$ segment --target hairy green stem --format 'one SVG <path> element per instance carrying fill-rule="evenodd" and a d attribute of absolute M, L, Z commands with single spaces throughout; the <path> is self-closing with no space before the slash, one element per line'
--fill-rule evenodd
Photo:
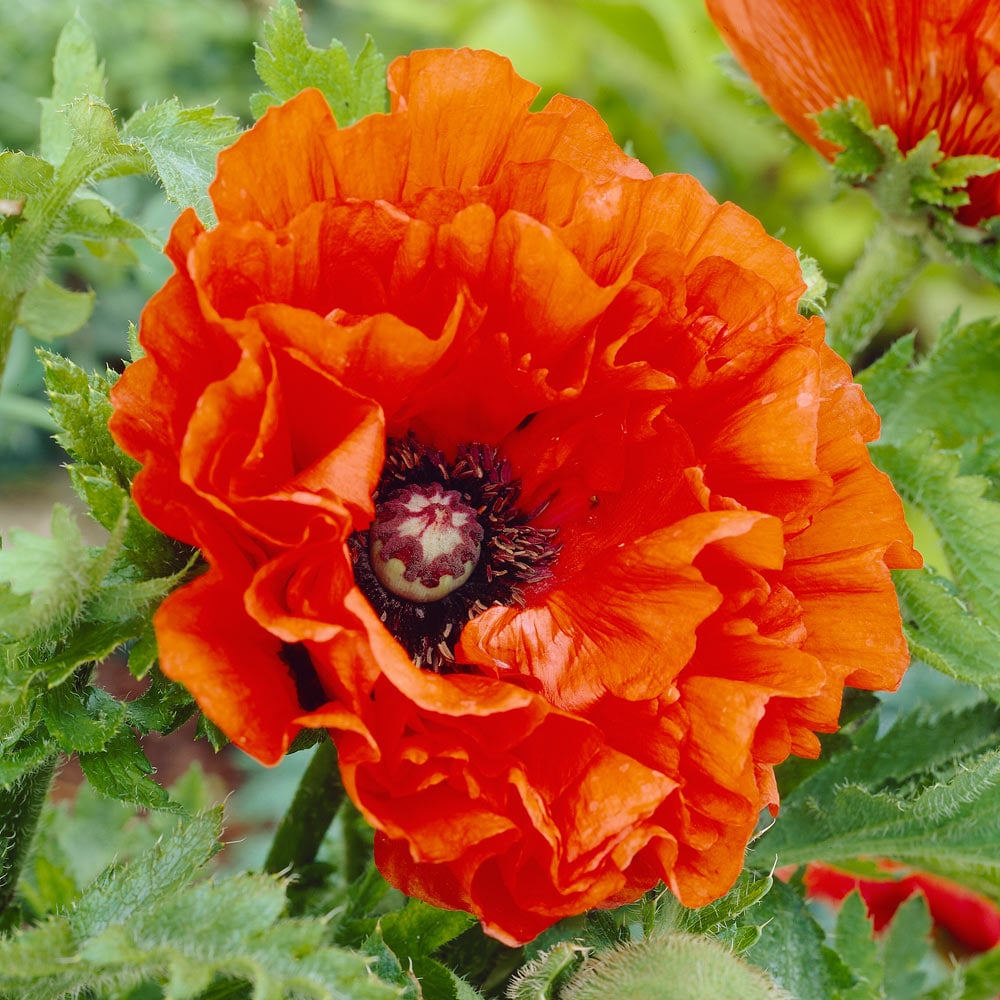
<path fill-rule="evenodd" d="M 49 255 L 63 232 L 65 215 L 72 199 L 80 187 L 88 180 L 96 165 L 92 159 L 81 155 L 75 156 L 70 152 L 57 172 L 55 181 L 46 193 L 33 202 L 11 240 L 7 262 L 0 264 L 0 380 L 4 372 L 22 299 L 29 290 L 45 272 Z"/>
<path fill-rule="evenodd" d="M 33 770 L 23 775 L 8 787 L 0 789 L 0 915 L 9 907 L 15 896 L 18 879 L 28 856 L 40 815 L 54 772 L 56 759 L 54 755 Z"/>
<path fill-rule="evenodd" d="M 300 869 L 314 861 L 327 831 L 345 795 L 337 764 L 337 754 L 333 742 L 328 739 L 318 745 L 297 789 L 290 807 L 280 823 L 264 865 L 265 872 L 273 873 Z"/>
<path fill-rule="evenodd" d="M 834 297 L 831 306 L 826 312 L 827 340 L 831 347 L 848 362 L 854 362 L 883 327 L 889 315 L 927 260 L 920 238 L 902 234 L 887 221 L 883 221 L 869 240 L 862 254 Z"/>
<path fill-rule="evenodd" d="M 3 378 L 16 324 L 21 301 L 24 295 L 24 291 L 14 292 L 5 287 L 7 283 L 0 274 L 0 385 Z"/>

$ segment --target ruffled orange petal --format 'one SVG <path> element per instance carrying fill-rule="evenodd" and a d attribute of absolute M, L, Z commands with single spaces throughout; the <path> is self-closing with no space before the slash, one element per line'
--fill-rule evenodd
<path fill-rule="evenodd" d="M 527 672 L 540 681 L 549 701 L 567 710 L 581 711 L 606 693 L 633 701 L 663 696 L 694 652 L 697 627 L 722 603 L 718 590 L 705 581 L 692 562 L 704 546 L 746 535 L 740 546 L 743 559 L 772 567 L 780 564 L 782 552 L 780 524 L 761 514 L 723 512 L 692 515 L 672 527 L 645 536 L 545 594 L 537 604 L 524 609 L 495 608 L 482 613 L 465 627 L 457 650 L 465 660 L 502 672 Z"/>
<path fill-rule="evenodd" d="M 270 228 L 279 229 L 312 204 L 335 196 L 338 189 L 337 175 L 328 148 L 328 140 L 337 128 L 328 104 L 319 90 L 309 89 L 282 105 L 270 108 L 254 128 L 244 133 L 232 146 L 220 153 L 216 176 L 208 189 L 219 222 L 258 222 Z M 261 163 L 267 163 L 267 170 L 260 169 Z"/>
<path fill-rule="evenodd" d="M 277 668 L 282 643 L 247 616 L 230 574 L 211 572 L 169 595 L 153 617 L 164 675 L 184 685 L 193 695 L 202 709 L 241 749 L 265 764 L 277 764 L 300 728 L 295 721 L 302 711 L 291 672 Z"/>

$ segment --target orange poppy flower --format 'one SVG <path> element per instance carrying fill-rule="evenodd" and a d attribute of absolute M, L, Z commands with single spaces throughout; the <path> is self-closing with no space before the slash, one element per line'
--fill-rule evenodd
<path fill-rule="evenodd" d="M 707 0 L 708 12 L 732 52 L 774 110 L 802 138 L 830 159 L 840 148 L 822 139 L 813 115 L 853 96 L 866 104 L 876 125 L 887 125 L 895 132 L 902 152 L 910 150 L 935 129 L 947 155 L 981 154 L 1000 158 L 1000 0 L 842 0 L 830 5 L 801 0 Z M 996 174 L 970 181 L 970 202 L 958 215 L 969 224 L 1000 214 L 1000 177 Z"/>
<path fill-rule="evenodd" d="M 823 344 L 823 322 L 797 314 L 803 283 L 795 255 L 737 207 L 717 204 L 690 176 L 656 176 L 622 153 L 591 106 L 560 96 L 530 113 L 537 90 L 490 52 L 429 51 L 395 61 L 389 70 L 392 110 L 339 130 L 319 92 L 307 91 L 269 113 L 222 156 L 210 192 L 220 221 L 207 232 L 190 210 L 179 218 L 167 248 L 177 272 L 145 308 L 139 333 L 146 353 L 114 387 L 112 432 L 142 464 L 133 497 L 151 522 L 203 551 L 209 571 L 165 600 L 155 619 L 162 667 L 240 747 L 267 764 L 278 761 L 302 726 L 332 731 L 346 790 L 377 831 L 376 862 L 401 890 L 445 907 L 471 909 L 501 941 L 526 941 L 563 916 L 626 901 L 664 879 L 686 905 L 705 904 L 731 887 L 761 807 L 777 804 L 772 767 L 790 753 L 816 755 L 816 732 L 836 729 L 843 687 L 893 688 L 908 660 L 889 568 L 918 564 L 897 496 L 866 455 L 879 421 L 842 361 Z"/>
<path fill-rule="evenodd" d="M 947 931 L 958 943 L 973 952 L 987 951 L 1000 944 L 1000 909 L 991 900 L 955 882 L 920 871 L 897 871 L 901 867 L 888 862 L 879 862 L 887 874 L 882 878 L 861 878 L 827 865 L 815 864 L 808 865 L 804 878 L 806 888 L 811 896 L 838 903 L 856 888 L 862 896 L 876 931 L 882 930 L 892 919 L 901 904 L 918 892 L 924 895 L 931 915 L 937 925 Z"/>

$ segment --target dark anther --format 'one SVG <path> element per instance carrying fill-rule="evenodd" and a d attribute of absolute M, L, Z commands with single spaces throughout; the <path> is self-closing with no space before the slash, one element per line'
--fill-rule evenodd
<path fill-rule="evenodd" d="M 355 579 L 383 623 L 407 651 L 417 666 L 445 673 L 463 669 L 453 652 L 465 623 L 492 606 L 524 606 L 526 589 L 548 579 L 559 549 L 555 542 L 556 528 L 536 528 L 530 523 L 545 507 L 526 512 L 517 507 L 522 487 L 507 459 L 491 446 L 475 442 L 460 446 L 451 462 L 442 452 L 421 443 L 412 435 L 389 441 L 382 475 L 373 496 L 378 513 L 381 505 L 398 503 L 401 496 L 416 495 L 421 505 L 434 487 L 460 495 L 462 509 L 474 512 L 482 535 L 479 559 L 469 574 L 444 596 L 427 599 L 411 599 L 385 587 L 374 570 L 368 531 L 354 533 L 347 543 L 354 563 Z"/>
<path fill-rule="evenodd" d="M 283 643 L 279 655 L 285 663 L 294 682 L 299 703 L 307 711 L 313 711 L 330 700 L 323 688 L 306 647 L 301 643 Z"/>

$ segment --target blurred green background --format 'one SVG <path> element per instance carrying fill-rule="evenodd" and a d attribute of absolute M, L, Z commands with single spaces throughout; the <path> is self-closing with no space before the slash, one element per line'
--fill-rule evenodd
<path fill-rule="evenodd" d="M 543 86 L 542 99 L 560 90 L 598 106 L 618 140 L 656 172 L 679 171 L 696 175 L 718 200 L 733 200 L 761 219 L 768 231 L 818 260 L 831 284 L 839 281 L 860 250 L 876 216 L 865 194 L 833 190 L 825 164 L 792 136 L 747 88 L 735 82 L 733 68 L 700 0 L 421 0 L 310 0 L 302 3 L 307 32 L 316 46 L 338 37 L 355 54 L 369 32 L 388 58 L 419 47 L 465 45 L 490 48 L 509 56 L 520 73 Z M 251 61 L 269 5 L 265 0 L 2 0 L 3 24 L 0 39 L 0 146 L 32 152 L 37 141 L 39 98 L 50 93 L 52 54 L 60 28 L 77 10 L 94 31 L 106 66 L 109 101 L 123 118 L 142 106 L 176 95 L 188 105 L 211 104 L 249 124 L 248 97 L 259 88 Z M 126 351 L 127 328 L 170 270 L 155 246 L 132 243 L 94 254 L 69 247 L 58 262 L 59 279 L 69 288 L 95 288 L 98 302 L 89 325 L 59 346 L 85 367 L 115 366 Z M 39 369 L 27 338 L 19 335 L 5 376 L 6 405 L 0 397 L 0 499 L 33 487 L 40 470 L 60 461 L 44 416 Z M 971 274 L 941 265 L 929 268 L 892 320 L 896 333 L 915 327 L 927 336 L 959 304 L 965 319 L 1000 311 L 1000 293 Z M 100 192 L 162 240 L 177 212 L 150 183 L 123 178 Z M 37 400 L 34 408 L 13 407 L 13 396 Z"/>

